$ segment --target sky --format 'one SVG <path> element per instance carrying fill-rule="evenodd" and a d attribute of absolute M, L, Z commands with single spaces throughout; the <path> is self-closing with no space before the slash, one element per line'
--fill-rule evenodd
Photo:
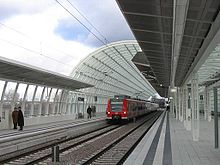
<path fill-rule="evenodd" d="M 134 39 L 134 37 L 115 0 L 0 0 L 0 44 L 1 56 L 42 68 L 47 70 L 57 72 L 65 75 L 69 75 L 75 66 L 90 53 L 107 43 L 117 41 Z"/>

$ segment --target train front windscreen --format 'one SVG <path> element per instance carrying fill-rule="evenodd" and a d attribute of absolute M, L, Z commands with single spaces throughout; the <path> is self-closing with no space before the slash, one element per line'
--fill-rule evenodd
<path fill-rule="evenodd" d="M 122 111 L 123 104 L 123 100 L 121 99 L 111 99 L 111 111 L 114 112 L 118 112 Z"/>

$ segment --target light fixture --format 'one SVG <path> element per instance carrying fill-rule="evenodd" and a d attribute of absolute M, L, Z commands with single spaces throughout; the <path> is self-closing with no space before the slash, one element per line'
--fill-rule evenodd
<path fill-rule="evenodd" d="M 170 92 L 171 91 L 172 92 L 176 92 L 178 90 L 175 88 L 171 88 Z"/>

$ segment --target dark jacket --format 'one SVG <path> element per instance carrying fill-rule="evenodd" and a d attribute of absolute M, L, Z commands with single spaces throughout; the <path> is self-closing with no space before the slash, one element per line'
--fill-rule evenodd
<path fill-rule="evenodd" d="M 87 109 L 87 113 L 90 114 L 91 114 L 92 110 L 91 107 L 88 107 Z"/>
<path fill-rule="evenodd" d="M 18 111 L 14 110 L 12 113 L 12 115 L 13 123 L 17 123 L 18 121 Z"/>
<path fill-rule="evenodd" d="M 24 119 L 23 114 L 21 110 L 19 110 L 18 113 L 18 126 L 24 126 Z"/>

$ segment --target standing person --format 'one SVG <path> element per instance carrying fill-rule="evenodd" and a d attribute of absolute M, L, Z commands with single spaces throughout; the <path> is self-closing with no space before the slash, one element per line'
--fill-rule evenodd
<path fill-rule="evenodd" d="M 14 127 L 13 129 L 17 129 L 18 119 L 18 114 L 17 107 L 14 107 L 14 111 L 12 112 L 12 116 Z"/>
<path fill-rule="evenodd" d="M 91 114 L 92 110 L 90 106 L 87 108 L 88 120 L 90 118 L 91 120 Z"/>
<path fill-rule="evenodd" d="M 18 130 L 23 130 L 24 122 L 23 112 L 22 111 L 20 105 L 18 108 L 18 126 L 20 126 L 20 129 Z"/>

